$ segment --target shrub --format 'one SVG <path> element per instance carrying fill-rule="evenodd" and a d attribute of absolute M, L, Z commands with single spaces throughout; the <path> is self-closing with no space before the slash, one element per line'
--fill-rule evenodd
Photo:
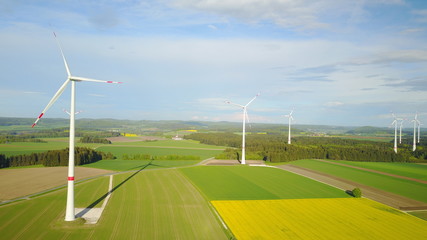
<path fill-rule="evenodd" d="M 361 189 L 356 187 L 356 189 L 355 187 L 352 191 L 352 195 L 356 198 L 361 198 L 362 196 L 362 194 Z"/>

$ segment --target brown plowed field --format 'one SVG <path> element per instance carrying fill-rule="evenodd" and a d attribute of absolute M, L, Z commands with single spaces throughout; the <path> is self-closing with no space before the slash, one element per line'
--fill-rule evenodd
<path fill-rule="evenodd" d="M 0 169 L 0 202 L 2 201 L 9 200 L 43 191 L 66 184 L 67 184 L 68 168 L 66 167 L 48 167 L 44 168 L 32 168 L 10 169 Z M 80 167 L 75 167 L 75 179 L 76 181 L 95 176 L 111 173 L 113 171 L 92 168 Z"/>
<path fill-rule="evenodd" d="M 348 190 L 350 191 L 356 187 L 359 187 L 362 191 L 364 197 L 368 198 L 387 205 L 396 208 L 407 211 L 412 210 L 427 210 L 427 204 L 422 202 L 411 199 L 398 195 L 391 193 L 378 189 L 355 182 L 340 178 L 327 174 L 304 168 L 296 166 L 288 165 L 280 165 L 279 168 L 310 178 L 346 191 Z"/>

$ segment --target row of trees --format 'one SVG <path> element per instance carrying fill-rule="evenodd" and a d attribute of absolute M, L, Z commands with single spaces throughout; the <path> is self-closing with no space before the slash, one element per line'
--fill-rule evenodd
<path fill-rule="evenodd" d="M 107 144 L 111 144 L 111 141 L 105 138 L 100 138 L 92 136 L 84 136 L 80 138 L 80 142 L 83 143 L 96 143 Z"/>
<path fill-rule="evenodd" d="M 287 136 L 281 135 L 268 135 L 247 135 L 246 140 L 246 159 L 254 159 L 275 162 L 283 162 L 309 158 L 338 160 L 361 161 L 392 162 L 410 162 L 427 161 L 427 152 L 425 146 L 419 146 L 415 152 L 411 152 L 411 146 L 407 145 L 403 145 L 399 149 L 398 154 L 394 153 L 392 143 L 377 142 L 329 137 L 295 137 L 291 145 L 287 144 Z M 202 142 L 201 143 L 232 147 L 227 149 L 221 154 L 215 157 L 225 159 L 239 159 L 241 154 L 241 136 L 235 134 L 223 133 L 198 133 L 190 135 L 184 137 Z"/>
<path fill-rule="evenodd" d="M 6 135 L 4 136 L 0 136 L 0 144 L 3 144 L 13 142 L 32 142 L 45 143 L 46 141 L 36 138 L 32 136 L 20 136 Z"/>
<path fill-rule="evenodd" d="M 0 154 L 0 168 L 24 166 L 37 165 L 41 165 L 49 167 L 56 166 L 68 166 L 69 148 L 60 150 L 53 150 L 41 153 L 35 153 L 20 155 L 6 157 L 4 154 Z M 81 165 L 90 163 L 98 161 L 104 159 L 114 159 L 115 157 L 110 153 L 106 153 L 94 150 L 89 148 L 83 147 L 75 147 L 75 165 Z"/>

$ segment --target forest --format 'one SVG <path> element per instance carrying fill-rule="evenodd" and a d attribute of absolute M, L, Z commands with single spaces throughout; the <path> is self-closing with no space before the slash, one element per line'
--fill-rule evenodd
<path fill-rule="evenodd" d="M 17 167 L 21 166 L 42 165 L 47 167 L 60 166 L 68 166 L 69 152 L 69 148 L 59 150 L 51 150 L 46 152 L 40 153 L 35 153 L 20 155 L 11 156 L 7 157 L 3 154 L 0 154 L 0 168 Z M 110 153 L 106 153 L 94 150 L 89 148 L 83 147 L 75 147 L 75 166 L 91 163 L 104 159 L 114 159 L 115 157 Z"/>
<path fill-rule="evenodd" d="M 251 134 L 246 136 L 246 159 L 261 160 L 272 162 L 284 162 L 302 159 L 325 159 L 338 160 L 384 162 L 427 162 L 426 139 L 421 139 L 421 143 L 415 152 L 412 151 L 412 145 L 406 144 L 400 144 L 397 155 L 393 150 L 393 143 L 389 143 L 348 139 L 344 139 L 336 137 L 296 137 L 292 138 L 292 144 L 287 144 L 287 136 L 278 134 Z M 197 133 L 188 135 L 184 138 L 200 141 L 201 143 L 225 146 L 229 147 L 221 154 L 215 157 L 219 159 L 240 159 L 242 136 L 229 133 Z"/>

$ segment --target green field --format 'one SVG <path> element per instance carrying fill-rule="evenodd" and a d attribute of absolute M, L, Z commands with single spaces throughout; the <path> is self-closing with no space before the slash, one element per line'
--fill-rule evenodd
<path fill-rule="evenodd" d="M 191 140 L 182 140 L 178 141 L 174 140 L 159 140 L 155 141 L 149 141 L 127 142 L 117 142 L 112 145 L 131 146 L 160 147 L 168 147 L 183 148 L 187 148 L 208 149 L 212 149 L 223 150 L 225 147 L 202 144 L 197 141 Z"/>
<path fill-rule="evenodd" d="M 332 187 L 301 176 L 275 168 L 263 167 L 237 166 L 200 166 L 179 169 L 207 196 L 208 200 L 241 200 L 284 199 L 309 198 L 335 198 L 350 197 L 345 192 Z"/>
<path fill-rule="evenodd" d="M 173 140 L 146 141 L 130 142 L 118 142 L 110 144 L 79 143 L 78 137 L 76 140 L 76 146 L 93 148 L 100 151 L 111 152 L 117 156 L 120 159 L 123 154 L 148 154 L 157 156 L 174 154 L 183 155 L 192 155 L 199 156 L 204 159 L 220 154 L 224 147 L 201 144 L 196 141 L 190 140 L 175 141 Z M 48 143 L 23 142 L 14 142 L 6 144 L 0 144 L 0 153 L 7 156 L 25 154 L 29 154 L 35 152 L 44 152 L 50 150 L 54 150 L 67 148 L 69 145 L 68 138 L 41 138 Z"/>
<path fill-rule="evenodd" d="M 77 222 L 67 223 L 63 221 L 65 208 L 65 188 L 36 198 L 7 205 L 0 207 L 0 236 L 4 239 L 229 239 L 225 231 L 208 203 L 185 177 L 177 170 L 171 169 L 167 170 L 161 170 L 114 175 L 114 191 L 100 220 L 97 225 L 82 225 Z M 76 186 L 76 207 L 86 207 L 100 198 L 101 195 L 106 193 L 108 188 L 107 177 L 80 184 Z M 83 201 L 77 198 L 87 198 Z"/>
<path fill-rule="evenodd" d="M 329 160 L 332 162 L 342 163 L 353 166 L 361 167 L 365 168 L 384 172 L 412 178 L 423 180 L 427 180 L 427 165 L 423 165 L 414 163 L 402 163 L 398 162 L 394 163 L 386 162 L 365 162 L 345 161 L 343 160 L 339 161 L 335 161 Z"/>
<path fill-rule="evenodd" d="M 103 160 L 88 164 L 82 166 L 109 170 L 118 171 L 123 171 L 140 170 L 141 168 L 146 169 L 166 168 L 177 167 L 187 166 L 196 164 L 200 162 L 199 160 L 152 160 L 154 161 L 148 160 L 124 160 L 117 159 L 113 160 Z"/>
<path fill-rule="evenodd" d="M 401 179 L 376 173 L 369 172 L 344 166 L 341 166 L 330 163 L 313 160 L 300 160 L 289 163 L 292 165 L 298 166 L 322 172 L 342 178 L 380 189 L 420 201 L 427 202 L 427 185 L 425 184 L 403 179 Z"/>
<path fill-rule="evenodd" d="M 124 154 L 132 155 L 133 154 L 147 154 L 155 156 L 161 156 L 173 154 L 182 155 L 198 156 L 203 160 L 214 156 L 222 152 L 219 150 L 214 150 L 206 149 L 208 150 L 200 149 L 193 149 L 177 148 L 163 147 L 165 148 L 155 147 L 141 147 L 131 146 L 133 147 L 125 146 L 119 146 L 110 145 L 106 146 L 97 147 L 97 151 L 110 152 L 118 158 L 116 159 L 121 159 Z"/>
<path fill-rule="evenodd" d="M 41 152 L 45 152 L 50 150 L 54 150 L 63 149 L 69 147 L 68 138 L 42 138 L 42 140 L 47 141 L 46 143 L 28 142 L 13 142 L 6 144 L 0 144 L 0 154 L 4 154 L 7 156 L 26 154 L 36 153 Z M 93 144 L 79 143 L 77 138 L 76 142 L 76 146 L 80 147 L 84 147 L 95 148 L 104 144 Z"/>
<path fill-rule="evenodd" d="M 161 140 L 157 141 L 149 141 L 127 142 L 123 142 L 111 144 L 89 144 L 77 143 L 76 146 L 81 146 L 93 148 L 99 151 L 110 152 L 118 158 L 114 160 L 103 160 L 93 163 L 84 166 L 117 171 L 122 171 L 137 170 L 143 167 L 150 169 L 155 168 L 166 168 L 192 165 L 196 164 L 202 160 L 213 157 L 221 152 L 225 148 L 218 146 L 212 146 L 204 144 L 191 140 L 176 141 L 172 140 Z M 13 155 L 28 154 L 35 152 L 45 152 L 49 150 L 62 149 L 68 147 L 68 138 L 42 138 L 48 143 L 15 142 L 8 144 L 0 144 L 0 153 L 9 156 Z M 142 154 L 146 154 L 154 156 L 179 155 L 200 157 L 200 160 L 157 160 L 153 161 L 147 160 L 121 160 L 124 154 L 130 155 Z"/>

